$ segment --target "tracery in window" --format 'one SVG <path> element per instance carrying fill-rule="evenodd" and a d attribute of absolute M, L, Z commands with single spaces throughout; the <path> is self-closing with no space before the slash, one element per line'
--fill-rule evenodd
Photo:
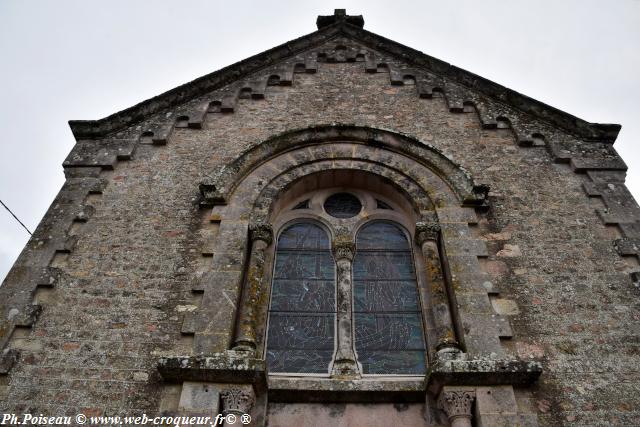
<path fill-rule="evenodd" d="M 414 269 L 411 248 L 404 232 L 396 225 L 386 222 L 374 222 L 366 225 L 358 232 L 356 243 L 357 248 L 353 268 L 355 347 L 364 374 L 425 374 L 425 349 L 422 328 L 421 315 L 418 299 L 416 277 Z"/>
<path fill-rule="evenodd" d="M 335 294 L 335 264 L 330 253 L 330 242 L 326 231 L 319 226 L 310 222 L 304 222 L 292 225 L 285 229 L 278 238 L 272 287 L 272 294 L 269 315 L 267 362 L 270 372 L 289 372 L 327 374 L 333 354 L 335 345 L 335 319 L 336 315 Z"/>
<path fill-rule="evenodd" d="M 309 209 L 309 199 L 307 199 L 300 202 L 292 208 L 293 210 L 308 209 Z"/>
<path fill-rule="evenodd" d="M 326 199 L 324 203 L 324 208 L 327 213 L 333 217 L 338 218 L 351 218 L 357 215 L 362 209 L 362 205 L 359 199 L 355 196 L 349 193 L 340 192 L 340 193 L 333 194 Z"/>
<path fill-rule="evenodd" d="M 391 206 L 390 206 L 382 200 L 376 199 L 376 204 L 378 209 L 392 210 Z"/>
<path fill-rule="evenodd" d="M 408 375 L 424 375 L 426 355 L 422 313 L 410 233 L 404 231 L 416 221 L 395 198 L 375 192 L 346 187 L 330 187 L 316 192 L 300 192 L 283 204 L 274 222 L 281 230 L 275 249 L 266 343 L 266 356 L 269 372 L 273 374 L 340 375 Z M 348 261 L 349 292 L 338 291 L 336 283 L 344 283 L 337 268 L 339 262 L 337 246 L 346 239 L 351 241 L 355 249 Z M 345 304 L 348 308 L 348 322 L 343 325 Z M 353 361 L 351 368 L 347 369 L 349 359 Z"/>

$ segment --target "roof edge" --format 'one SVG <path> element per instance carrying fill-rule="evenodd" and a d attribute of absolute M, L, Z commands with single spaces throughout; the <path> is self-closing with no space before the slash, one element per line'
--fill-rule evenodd
<path fill-rule="evenodd" d="M 140 122 L 150 115 L 181 104 L 190 100 L 204 92 L 217 89 L 235 81 L 244 76 L 271 65 L 325 41 L 340 33 L 342 26 L 350 24 L 339 22 L 280 45 L 190 81 L 125 109 L 98 120 L 72 120 L 68 122 L 73 134 L 76 139 L 87 139 L 98 138 L 129 125 Z"/>
<path fill-rule="evenodd" d="M 591 123 L 487 79 L 404 45 L 341 20 L 318 30 L 245 59 L 181 85 L 161 94 L 99 120 L 70 120 L 69 125 L 76 140 L 99 138 L 130 125 L 141 122 L 148 116 L 188 101 L 204 92 L 214 90 L 235 81 L 240 78 L 330 39 L 340 33 L 350 36 L 373 48 L 395 56 L 417 67 L 424 67 L 470 89 L 475 90 L 495 100 L 561 128 L 586 140 L 613 143 L 620 132 L 621 125 L 615 124 Z"/>
<path fill-rule="evenodd" d="M 490 97 L 494 100 L 516 108 L 584 138 L 590 140 L 613 143 L 616 139 L 622 126 L 620 124 L 596 123 L 589 122 L 557 108 L 520 93 L 497 83 L 417 50 L 379 35 L 360 28 L 350 26 L 344 28 L 347 34 L 358 39 L 365 44 L 373 45 L 377 49 L 401 58 L 409 64 L 419 67 L 426 67 L 457 83 Z"/>

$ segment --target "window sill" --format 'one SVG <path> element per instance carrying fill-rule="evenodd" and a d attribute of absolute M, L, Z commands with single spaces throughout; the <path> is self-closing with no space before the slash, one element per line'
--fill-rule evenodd
<path fill-rule="evenodd" d="M 293 377 L 277 376 L 268 376 L 269 400 L 276 402 L 377 402 L 423 402 L 425 397 L 425 377 L 374 377 L 351 380 L 343 380 L 326 378 Z"/>
<path fill-rule="evenodd" d="M 539 361 L 479 359 L 463 360 L 439 360 L 432 364 L 426 377 L 374 376 L 353 380 L 297 376 L 267 375 L 265 361 L 250 357 L 243 353 L 229 351 L 206 356 L 163 357 L 158 361 L 157 369 L 166 382 L 200 381 L 198 382 L 252 384 L 258 393 L 268 390 L 270 402 L 424 402 L 427 385 L 430 392 L 436 395 L 443 385 L 481 386 L 500 385 L 525 386 L 535 383 L 542 372 L 542 367 Z"/>

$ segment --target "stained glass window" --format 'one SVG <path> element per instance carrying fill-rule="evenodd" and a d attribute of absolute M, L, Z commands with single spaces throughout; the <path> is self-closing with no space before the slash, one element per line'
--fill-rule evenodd
<path fill-rule="evenodd" d="M 268 329 L 266 357 L 269 371 L 276 373 L 304 373 L 327 374 L 334 351 L 336 306 L 335 299 L 335 263 L 331 255 L 329 238 L 325 230 L 312 223 L 305 222 L 295 224 L 285 229 L 280 235 L 277 243 Z"/>
<path fill-rule="evenodd" d="M 357 236 L 356 245 L 357 249 L 353 267 L 354 320 L 356 352 L 364 374 L 410 374 L 421 375 L 425 373 L 425 350 L 420 310 L 418 301 L 417 286 L 410 244 L 406 236 L 398 226 L 385 222 L 373 222 L 362 228 Z"/>
<path fill-rule="evenodd" d="M 362 205 L 359 199 L 354 195 L 347 193 L 336 193 L 327 198 L 324 204 L 325 211 L 330 215 L 336 218 L 351 218 L 361 212 Z"/>

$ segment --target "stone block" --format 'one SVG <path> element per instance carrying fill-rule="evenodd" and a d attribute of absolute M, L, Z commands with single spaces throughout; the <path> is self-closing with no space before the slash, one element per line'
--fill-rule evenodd
<path fill-rule="evenodd" d="M 514 300 L 502 298 L 491 298 L 491 305 L 496 313 L 502 315 L 516 315 L 520 313 L 520 310 L 517 304 Z"/>
<path fill-rule="evenodd" d="M 476 412 L 482 419 L 485 414 L 500 414 L 504 415 L 509 414 L 514 415 L 517 413 L 518 409 L 514 393 L 512 386 L 495 386 L 491 387 L 479 387 L 475 389 L 476 393 Z"/>
<path fill-rule="evenodd" d="M 475 418 L 478 420 L 477 427 L 515 427 L 513 426 L 523 427 L 522 420 L 521 416 L 513 414 L 485 414 L 483 415 L 479 415 Z"/>
<path fill-rule="evenodd" d="M 159 408 L 159 412 L 170 412 L 177 411 L 178 409 L 182 391 L 182 384 L 163 384 L 162 387 Z"/>
<path fill-rule="evenodd" d="M 463 223 L 474 224 L 478 222 L 478 218 L 476 213 L 474 209 L 470 208 L 436 208 L 438 218 L 441 223 Z"/>
<path fill-rule="evenodd" d="M 503 338 L 509 338 L 513 336 L 513 332 L 510 325 L 509 321 L 506 317 L 496 314 L 487 315 L 485 314 L 478 314 L 462 313 L 462 323 L 467 335 L 471 336 L 486 335 L 494 335 Z"/>
<path fill-rule="evenodd" d="M 220 389 L 218 385 L 214 383 L 195 382 L 191 381 L 185 381 L 182 386 L 182 391 L 180 397 L 179 405 L 178 409 L 190 412 L 191 413 L 216 414 L 220 413 L 219 402 L 220 404 Z"/>
<path fill-rule="evenodd" d="M 447 239 L 445 248 L 447 255 L 459 255 L 457 256 L 474 255 L 480 257 L 484 257 L 488 256 L 486 244 L 483 240 L 471 239 Z"/>
<path fill-rule="evenodd" d="M 523 256 L 520 248 L 518 245 L 506 244 L 505 244 L 501 250 L 496 253 L 496 256 L 500 258 L 510 258 Z"/>

